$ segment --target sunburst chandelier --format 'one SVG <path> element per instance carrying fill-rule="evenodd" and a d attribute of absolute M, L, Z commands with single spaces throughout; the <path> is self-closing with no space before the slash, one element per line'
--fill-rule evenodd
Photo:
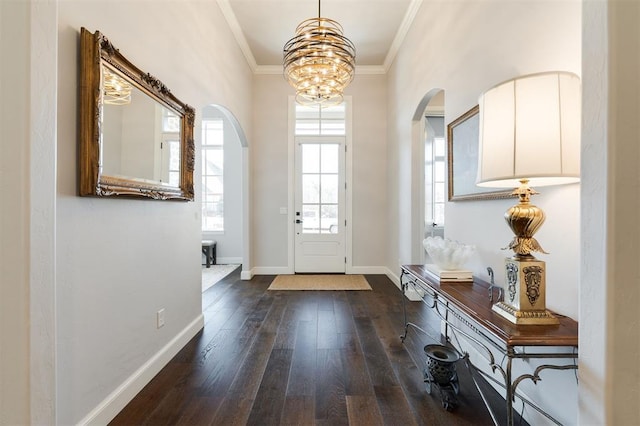
<path fill-rule="evenodd" d="M 343 92 L 346 87 L 353 79 L 355 71 L 355 47 L 349 39 L 343 36 L 343 28 L 338 22 L 320 16 L 320 0 L 318 0 L 318 17 L 305 20 L 297 26 L 295 36 L 284 45 L 284 75 L 288 82 L 296 91 L 296 102 L 302 105 L 318 104 L 322 107 L 337 105 L 343 102 Z"/>

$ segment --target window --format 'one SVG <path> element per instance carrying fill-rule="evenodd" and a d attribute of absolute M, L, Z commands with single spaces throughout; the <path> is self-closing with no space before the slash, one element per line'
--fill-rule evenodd
<path fill-rule="evenodd" d="M 223 185 L 224 175 L 224 128 L 222 119 L 203 119 L 202 126 L 202 231 L 216 231 L 220 232 L 224 231 Z"/>
<path fill-rule="evenodd" d="M 443 227 L 445 223 L 446 179 L 446 147 L 444 135 L 444 121 L 443 117 L 431 116 L 426 117 L 425 142 L 425 231 L 434 226 Z"/>
<path fill-rule="evenodd" d="M 320 135 L 327 136 L 344 136 L 346 133 L 346 103 L 341 104 L 333 107 L 321 108 L 317 105 L 313 106 L 304 106 L 296 104 L 295 111 L 296 118 L 295 133 L 296 136 L 316 136 Z"/>

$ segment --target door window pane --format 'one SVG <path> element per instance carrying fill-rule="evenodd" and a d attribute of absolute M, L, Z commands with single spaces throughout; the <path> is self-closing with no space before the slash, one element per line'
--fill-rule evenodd
<path fill-rule="evenodd" d="M 321 233 L 337 233 L 338 229 L 338 205 L 322 205 L 321 212 L 320 225 L 320 229 Z"/>
<path fill-rule="evenodd" d="M 338 165 L 339 155 L 338 157 L 340 145 L 336 144 L 324 144 L 321 148 L 321 173 L 338 173 L 339 163 Z"/>
<path fill-rule="evenodd" d="M 338 175 L 334 174 L 329 175 L 321 175 L 321 203 L 338 203 Z"/>
<path fill-rule="evenodd" d="M 302 173 L 316 173 L 320 172 L 320 144 L 303 144 L 302 147 Z"/>
<path fill-rule="evenodd" d="M 316 234 L 319 233 L 320 222 L 319 211 L 319 205 L 303 205 L 302 210 L 302 233 L 312 233 Z"/>
<path fill-rule="evenodd" d="M 302 176 L 302 203 L 318 203 L 320 200 L 320 175 L 316 174 L 307 174 Z"/>

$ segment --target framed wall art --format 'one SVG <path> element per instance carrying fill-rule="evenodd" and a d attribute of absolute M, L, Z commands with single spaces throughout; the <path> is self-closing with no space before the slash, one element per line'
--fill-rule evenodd
<path fill-rule="evenodd" d="M 448 201 L 510 198 L 512 190 L 499 190 L 480 187 L 475 184 L 477 176 L 479 132 L 479 106 L 477 105 L 447 125 L 448 155 Z"/>

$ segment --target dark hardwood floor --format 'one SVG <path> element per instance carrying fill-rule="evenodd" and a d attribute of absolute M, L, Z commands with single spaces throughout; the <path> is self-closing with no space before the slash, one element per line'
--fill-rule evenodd
<path fill-rule="evenodd" d="M 451 413 L 443 409 L 438 390 L 426 394 L 422 371 L 426 365 L 423 348 L 426 344 L 439 343 L 440 330 L 438 321 L 423 303 L 408 302 L 410 319 L 430 332 L 430 337 L 411 329 L 404 344 L 398 339 L 403 329 L 401 293 L 387 277 L 382 275 L 366 275 L 374 291 L 266 291 L 274 276 L 256 276 L 250 281 L 241 281 L 237 270 L 203 294 L 204 327 L 122 411 L 113 421 L 112 425 L 461 425 L 491 425 L 492 421 L 463 364 L 457 366 L 460 383 L 459 406 Z M 494 407 L 502 417 L 504 401 L 494 394 Z"/>

